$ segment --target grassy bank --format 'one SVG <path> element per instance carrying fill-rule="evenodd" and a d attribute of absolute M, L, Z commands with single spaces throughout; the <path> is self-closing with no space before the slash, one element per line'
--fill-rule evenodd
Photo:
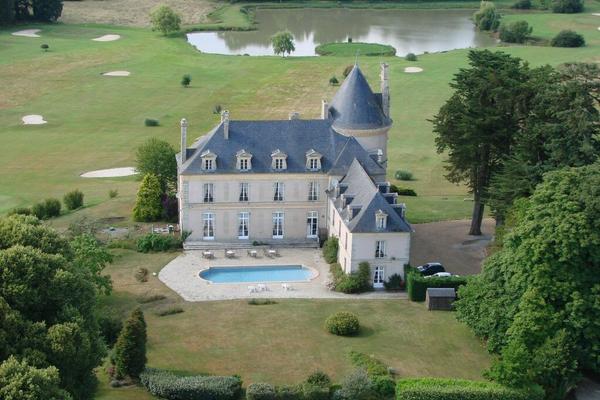
<path fill-rule="evenodd" d="M 355 42 L 351 43 L 328 43 L 317 46 L 315 50 L 316 53 L 323 56 L 341 56 L 345 57 L 360 56 L 394 56 L 396 53 L 396 49 L 389 45 L 385 45 L 374 43 L 366 43 Z"/>

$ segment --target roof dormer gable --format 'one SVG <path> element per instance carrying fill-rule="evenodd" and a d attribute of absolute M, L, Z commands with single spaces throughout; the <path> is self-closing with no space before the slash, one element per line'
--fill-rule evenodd
<path fill-rule="evenodd" d="M 321 170 L 321 162 L 322 154 L 318 152 L 313 149 L 310 149 L 310 150 L 306 152 L 306 168 L 311 171 L 317 171 Z"/>
<path fill-rule="evenodd" d="M 279 149 L 275 149 L 271 154 L 272 161 L 271 166 L 272 169 L 278 171 L 286 170 L 287 168 L 287 154 L 283 152 Z"/>
<path fill-rule="evenodd" d="M 216 170 L 216 163 L 217 155 L 214 153 L 209 149 L 208 149 L 203 152 L 200 155 L 202 162 L 202 170 L 207 171 L 212 171 Z"/>
<path fill-rule="evenodd" d="M 236 169 L 240 171 L 248 171 L 252 169 L 252 165 L 251 162 L 253 155 L 245 150 L 246 149 L 242 149 L 237 152 L 236 153 Z"/>

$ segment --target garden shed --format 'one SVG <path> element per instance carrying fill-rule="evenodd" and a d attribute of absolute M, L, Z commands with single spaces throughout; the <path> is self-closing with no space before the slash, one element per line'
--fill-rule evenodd
<path fill-rule="evenodd" d="M 452 310 L 452 305 L 456 297 L 456 292 L 454 288 L 428 288 L 426 294 L 426 302 L 428 310 Z"/>

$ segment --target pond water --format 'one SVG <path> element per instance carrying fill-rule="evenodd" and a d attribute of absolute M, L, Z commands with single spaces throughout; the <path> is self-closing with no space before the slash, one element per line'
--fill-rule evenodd
<path fill-rule="evenodd" d="M 294 35 L 296 51 L 291 55 L 296 56 L 313 56 L 317 45 L 330 42 L 342 42 L 351 37 L 354 42 L 363 42 L 389 44 L 396 48 L 398 57 L 410 53 L 421 54 L 425 52 L 436 52 L 462 48 L 493 46 L 496 42 L 492 37 L 476 30 L 470 18 L 473 10 L 376 10 L 354 9 L 259 9 L 255 10 L 259 30 L 246 32 L 225 31 L 221 32 L 197 32 L 188 34 L 188 41 L 202 52 L 233 55 L 273 55 L 271 44 L 271 37 L 274 33 L 287 29 Z"/>

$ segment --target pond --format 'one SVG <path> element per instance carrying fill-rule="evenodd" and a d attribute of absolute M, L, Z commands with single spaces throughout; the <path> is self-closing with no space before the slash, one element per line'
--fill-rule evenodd
<path fill-rule="evenodd" d="M 289 30 L 294 36 L 296 50 L 292 56 L 313 56 L 317 45 L 332 42 L 344 42 L 350 37 L 355 42 L 363 42 L 389 44 L 396 48 L 398 57 L 410 53 L 421 54 L 425 52 L 436 52 L 462 48 L 492 46 L 496 43 L 495 39 L 484 33 L 478 32 L 471 21 L 472 10 L 378 10 L 356 9 L 259 9 L 255 11 L 259 30 L 246 32 L 227 31 L 221 32 L 196 32 L 188 34 L 188 41 L 202 52 L 233 55 L 272 55 L 271 36 L 278 31 Z"/>

